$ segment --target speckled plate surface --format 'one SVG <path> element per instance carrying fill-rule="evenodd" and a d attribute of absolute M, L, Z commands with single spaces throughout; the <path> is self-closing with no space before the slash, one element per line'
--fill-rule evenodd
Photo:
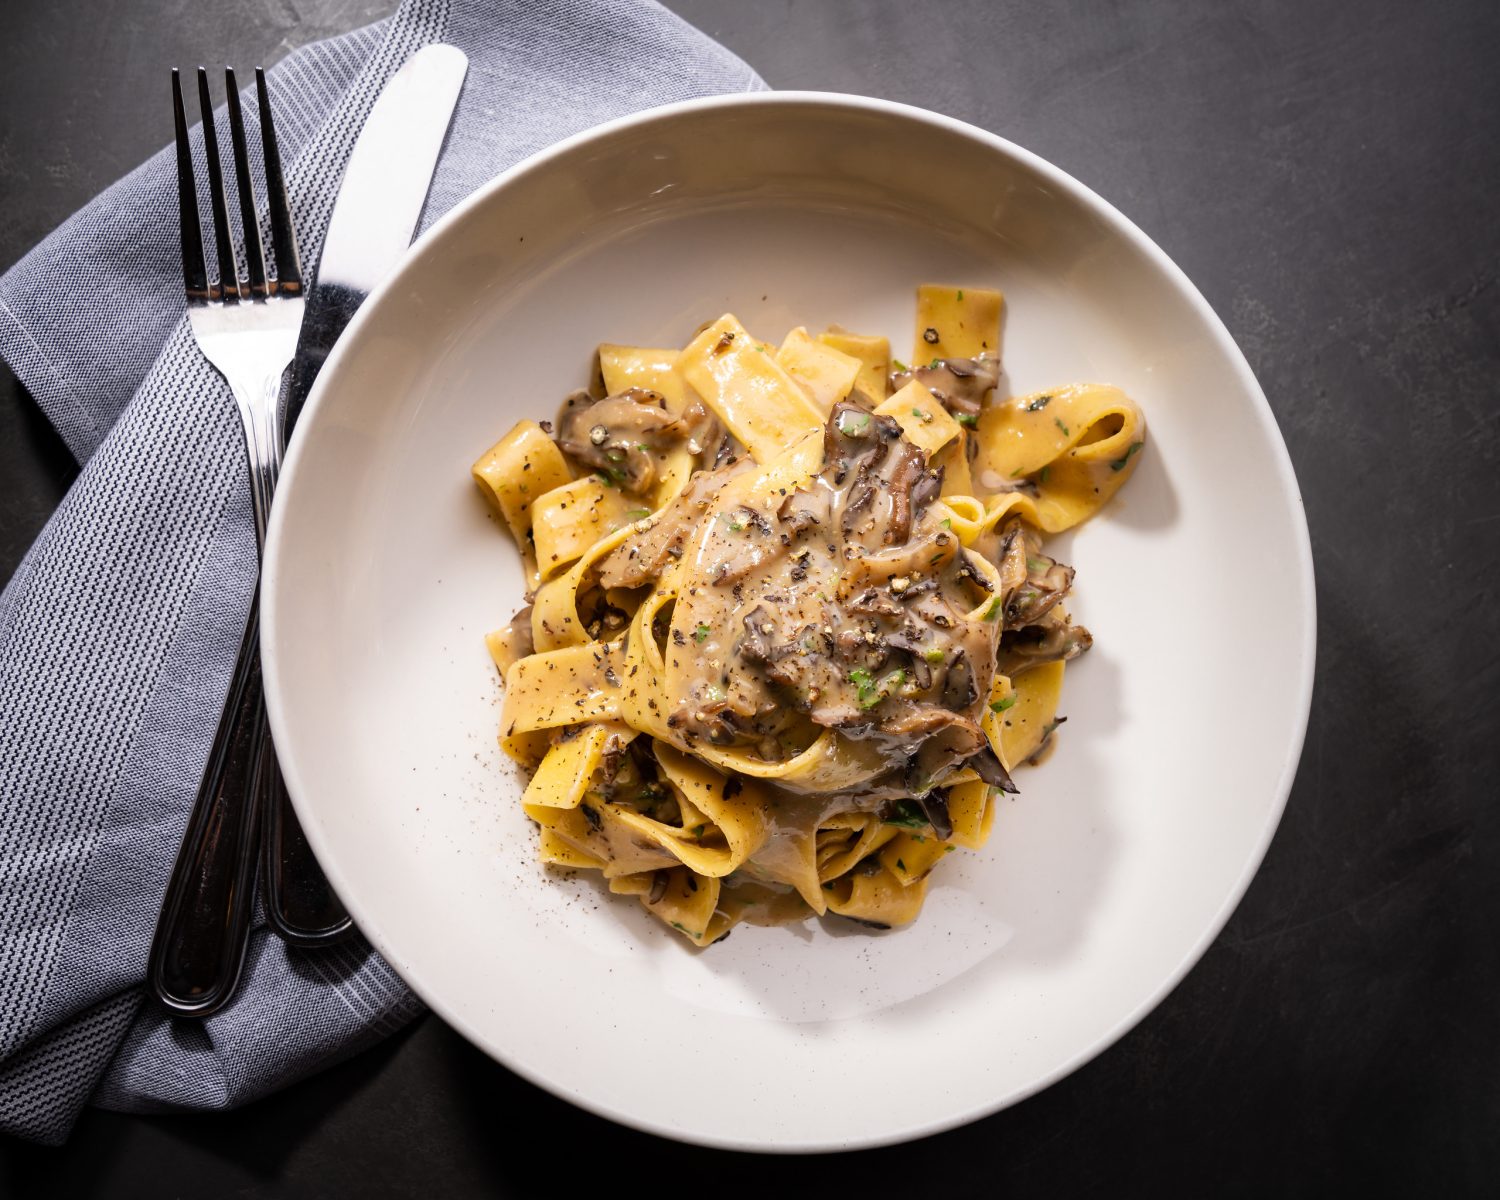
<path fill-rule="evenodd" d="M 904 1140 L 970 1120 L 1033 1093 L 1108 1046 L 1162 999 L 1217 934 L 1256 870 L 1285 804 L 1305 732 L 1314 657 L 1313 573 L 1297 484 L 1269 409 L 1243 358 L 1195 288 L 1149 240 L 1097 196 L 1041 160 L 980 130 L 916 109 L 854 97 L 785 92 L 694 102 L 620 121 L 564 143 L 500 177 L 437 224 L 353 322 L 322 374 L 282 478 L 265 566 L 263 652 L 273 726 L 289 787 L 312 844 L 363 931 L 431 1006 L 499 1061 L 581 1106 L 665 1136 L 732 1148 L 790 1151 L 842 1149 Z M 1061 709 L 1071 720 L 1047 764 L 1017 775 L 1023 793 L 1000 811 L 989 847 L 945 861 L 915 926 L 879 935 L 835 923 L 736 931 L 727 942 L 699 953 L 590 878 L 556 879 L 535 863 L 535 834 L 517 804 L 520 783 L 496 748 L 500 692 L 481 639 L 522 603 L 520 564 L 468 480 L 468 464 L 521 417 L 550 417 L 563 393 L 584 383 L 598 341 L 681 346 L 701 322 L 729 309 L 764 338 L 835 322 L 905 342 L 918 281 L 999 285 L 1008 297 L 1003 385 L 1018 393 L 1088 378 L 1123 385 L 1146 409 L 1151 439 L 1132 483 L 1097 519 L 1053 544 L 1078 570 L 1074 613 L 1096 636 L 1095 648 L 1069 670 Z M 1279 603 L 1263 603 L 1268 571 Z"/>

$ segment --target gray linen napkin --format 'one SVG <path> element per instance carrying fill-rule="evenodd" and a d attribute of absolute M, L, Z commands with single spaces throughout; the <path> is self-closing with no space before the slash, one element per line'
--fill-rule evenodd
<path fill-rule="evenodd" d="M 143 998 L 142 980 L 155 917 L 220 711 L 252 590 L 256 562 L 241 435 L 229 391 L 198 353 L 183 319 L 173 160 L 167 148 L 72 217 L 0 280 L 0 352 L 86 468 L 0 598 L 0 1130 L 59 1144 L 86 1103 L 132 1112 L 235 1107 L 368 1047 L 421 1012 L 420 1004 L 364 940 L 320 953 L 296 952 L 259 927 L 252 936 L 241 992 L 230 1007 L 204 1022 L 171 1021 Z M 409 0 L 390 20 L 296 52 L 271 71 L 271 90 L 296 221 L 307 262 L 315 262 L 346 156 L 375 95 L 411 51 L 431 41 L 450 41 L 470 56 L 468 77 L 423 215 L 423 228 L 491 176 L 556 140 L 609 118 L 673 100 L 765 87 L 743 62 L 650 0 Z"/>

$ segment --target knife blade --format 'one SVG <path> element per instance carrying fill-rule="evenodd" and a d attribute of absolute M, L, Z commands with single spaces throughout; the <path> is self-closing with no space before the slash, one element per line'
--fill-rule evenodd
<path fill-rule="evenodd" d="M 285 446 L 327 356 L 363 301 L 405 254 L 415 230 L 467 70 L 467 57 L 454 46 L 434 43 L 417 51 L 400 68 L 378 96 L 353 147 L 331 213 L 314 282 L 306 297 L 304 316 L 291 369 L 281 431 Z M 283 940 L 304 947 L 324 946 L 341 940 L 352 932 L 352 921 L 322 872 L 292 809 L 268 735 L 263 733 L 251 782 L 262 813 L 262 891 L 268 921 Z"/>
<path fill-rule="evenodd" d="M 336 341 L 370 292 L 394 267 L 410 244 L 467 70 L 467 57 L 456 46 L 434 43 L 415 52 L 392 77 L 375 102 L 351 152 L 331 214 L 313 287 L 307 294 L 305 313 L 291 370 L 283 424 L 284 438 L 289 439 L 316 377 Z"/>

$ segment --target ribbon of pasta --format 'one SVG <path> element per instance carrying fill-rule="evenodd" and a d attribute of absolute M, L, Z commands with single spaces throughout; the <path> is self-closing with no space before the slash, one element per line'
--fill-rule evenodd
<path fill-rule="evenodd" d="M 1000 328 L 1004 301 L 1002 293 L 993 289 L 931 284 L 918 286 L 913 361 L 919 365 L 931 359 L 972 358 L 984 353 L 998 354 L 1000 346 Z"/>
<path fill-rule="evenodd" d="M 819 880 L 825 883 L 846 874 L 867 857 L 897 835 L 897 828 L 883 822 L 877 814 L 868 812 L 846 812 L 829 818 L 819 827 L 817 852 Z"/>
<path fill-rule="evenodd" d="M 606 748 L 612 741 L 622 747 L 636 736 L 636 732 L 624 723 L 611 721 L 579 726 L 575 736 L 562 739 L 550 748 L 528 785 L 522 797 L 523 804 L 529 807 L 572 809 L 578 806 L 598 769 Z"/>
<path fill-rule="evenodd" d="M 684 824 L 677 828 L 638 814 L 621 812 L 621 820 L 642 836 L 662 846 L 699 875 L 722 878 L 742 866 L 763 844 L 767 835 L 765 796 L 755 785 L 732 785 L 730 779 L 686 754 L 658 743 L 655 748 L 657 764 L 677 795 L 684 814 Z"/>
<path fill-rule="evenodd" d="M 954 784 L 949 788 L 947 802 L 953 829 L 951 840 L 954 844 L 973 850 L 981 849 L 987 843 L 993 824 L 997 789 L 976 778 Z"/>
<path fill-rule="evenodd" d="M 892 417 L 901 427 L 904 437 L 931 457 L 953 442 L 962 442 L 964 434 L 963 428 L 920 380 L 912 380 L 904 386 L 876 409 L 877 414 Z"/>
<path fill-rule="evenodd" d="M 619 671 L 625 666 L 626 655 L 620 643 L 590 643 L 534 654 L 515 663 L 507 673 L 502 723 L 506 736 L 575 724 L 614 719 L 619 715 L 621 688 Z"/>
<path fill-rule="evenodd" d="M 592 870 L 701 947 L 742 921 L 764 923 L 830 911 L 883 928 L 909 923 L 920 911 L 933 867 L 955 847 L 982 848 L 995 822 L 997 788 L 960 764 L 988 762 L 918 729 L 910 754 L 950 753 L 929 771 L 894 773 L 889 749 L 859 715 L 902 694 L 921 698 L 935 670 L 953 672 L 956 702 L 939 678 L 935 693 L 973 738 L 978 696 L 990 689 L 980 728 L 1005 769 L 1034 758 L 1053 730 L 1065 666 L 1021 639 L 1036 632 L 1070 585 L 1073 573 L 1013 535 L 1014 518 L 1049 534 L 1073 527 L 1100 509 L 1133 473 L 1146 435 L 1142 411 L 1117 388 L 1085 383 L 980 406 L 981 385 L 995 378 L 1004 300 L 997 290 L 924 285 L 918 291 L 914 367 L 893 362 L 885 338 L 793 328 L 778 349 L 754 338 L 731 313 L 706 326 L 684 351 L 602 344 L 595 389 L 568 404 L 608 405 L 614 422 L 581 429 L 627 454 L 650 453 L 653 472 L 573 475 L 597 459 L 577 430 L 562 436 L 569 458 L 538 423 L 523 421 L 473 465 L 473 478 L 519 544 L 531 585 L 530 640 L 524 623 L 491 633 L 487 643 L 506 680 L 500 743 L 533 772 L 521 802 L 539 828 L 543 863 Z M 900 429 L 909 463 L 877 484 L 912 497 L 899 534 L 851 538 L 844 517 L 873 501 L 839 492 L 838 526 L 806 500 L 820 488 L 845 486 L 845 457 L 824 468 L 825 424 L 834 405 L 861 394 Z M 858 615 L 909 603 L 943 573 L 967 581 L 919 623 L 885 627 Z M 763 666 L 777 644 L 808 670 L 824 637 L 838 674 L 792 678 L 735 676 L 737 655 Z M 825 435 L 836 454 L 858 443 L 871 418 L 847 405 Z M 737 440 L 719 446 L 733 468 L 694 477 L 716 444 L 699 398 Z M 1040 579 L 1029 614 L 1002 608 L 1028 571 Z M 968 630 L 967 668 L 932 630 L 957 628 Z M 661 429 L 666 409 L 682 440 L 623 437 L 620 429 Z M 774 574 L 795 544 L 802 593 Z M 827 717 L 828 697 L 843 688 L 852 719 Z M 997 641 L 1002 663 L 1041 661 L 1009 678 L 995 674 Z M 805 565 L 825 545 L 837 569 Z M 778 643 L 777 606 L 797 636 Z M 888 397 L 892 365 L 909 381 Z M 806 535 L 807 520 L 844 536 Z M 989 559 L 1003 534 L 1001 564 Z"/>
<path fill-rule="evenodd" d="M 579 596 L 599 560 L 641 527 L 636 523 L 618 529 L 602 538 L 592 546 L 563 574 L 545 583 L 537 590 L 532 609 L 532 635 L 536 651 L 546 651 L 587 644 L 590 638 L 579 610 Z"/>
<path fill-rule="evenodd" d="M 854 388 L 862 367 L 860 359 L 826 343 L 813 339 L 803 326 L 791 330 L 776 353 L 776 361 L 801 387 L 817 408 L 822 420 L 826 421 L 833 405 L 846 398 Z"/>
<path fill-rule="evenodd" d="M 684 377 L 759 463 L 768 463 L 782 453 L 793 441 L 810 430 L 821 430 L 823 418 L 806 392 L 746 330 L 733 315 L 727 314 L 708 326 L 682 353 L 677 364 Z"/>
<path fill-rule="evenodd" d="M 909 885 L 896 877 L 881 863 L 881 869 L 874 873 L 852 872 L 833 881 L 833 886 L 828 890 L 828 909 L 833 912 L 884 928 L 908 924 L 917 917 L 924 901 L 928 882 L 927 874 Z"/>
<path fill-rule="evenodd" d="M 819 335 L 817 340 L 856 359 L 860 365 L 855 381 L 855 388 L 876 404 L 882 403 L 889 391 L 890 347 L 888 338 L 853 334 L 842 331 L 830 330 Z"/>
<path fill-rule="evenodd" d="M 1000 674 L 996 676 L 989 707 L 983 719 L 982 726 L 994 751 L 1008 770 L 1013 770 L 1039 749 L 1056 715 L 1066 663 L 1061 660 L 1042 664 L 1024 672 L 1013 681 Z"/>
<path fill-rule="evenodd" d="M 521 421 L 472 465 L 471 473 L 482 494 L 506 523 L 522 554 L 530 578 L 535 582 L 537 574 L 535 552 L 531 543 L 533 503 L 546 493 L 569 482 L 572 474 L 559 448 L 536 421 Z"/>
<path fill-rule="evenodd" d="M 1145 436 L 1145 420 L 1138 406 L 1116 387 L 1094 384 L 1081 384 L 1013 399 L 984 411 L 980 419 L 976 482 L 997 494 L 995 504 L 1015 509 L 1035 526 L 1051 534 L 1070 528 L 1097 512 L 1133 474 Z"/>

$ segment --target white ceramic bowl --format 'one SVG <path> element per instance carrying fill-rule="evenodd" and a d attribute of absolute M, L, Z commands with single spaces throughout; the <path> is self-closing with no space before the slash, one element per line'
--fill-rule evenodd
<path fill-rule="evenodd" d="M 1292 783 L 1308 714 L 1314 654 L 1314 594 L 1308 536 L 1293 473 L 1268 406 L 1241 354 L 1200 295 L 1160 250 L 1103 200 L 1038 158 L 978 129 L 917 109 L 853 97 L 776 93 L 671 105 L 571 138 L 499 177 L 435 225 L 353 322 L 321 375 L 281 481 L 264 571 L 263 656 L 274 734 L 293 799 L 315 850 L 364 933 L 437 1013 L 511 1069 L 590 1110 L 669 1137 L 743 1150 L 830 1150 L 893 1142 L 957 1125 L 1016 1101 L 1066 1074 L 1124 1034 L 1183 976 L 1221 928 L 1262 858 Z M 480 639 L 522 603 L 518 560 L 468 480 L 468 464 L 521 417 L 548 418 L 565 392 L 584 383 L 598 341 L 682 346 L 699 323 L 730 309 L 761 336 L 778 340 L 794 323 L 885 332 L 904 347 L 918 281 L 1000 285 L 1008 297 L 1004 363 L 1015 393 L 1086 378 L 1122 384 L 1147 410 L 1151 440 L 1120 500 L 1060 545 L 1078 570 L 1076 612 L 1098 640 L 1068 674 L 1062 710 L 1071 718 L 1049 763 L 1019 775 L 1023 794 L 1000 811 L 990 847 L 946 860 L 916 925 L 882 935 L 826 926 L 736 930 L 728 942 L 700 953 L 592 880 L 557 881 L 534 863 L 535 838 L 496 742 L 500 690 Z"/>

